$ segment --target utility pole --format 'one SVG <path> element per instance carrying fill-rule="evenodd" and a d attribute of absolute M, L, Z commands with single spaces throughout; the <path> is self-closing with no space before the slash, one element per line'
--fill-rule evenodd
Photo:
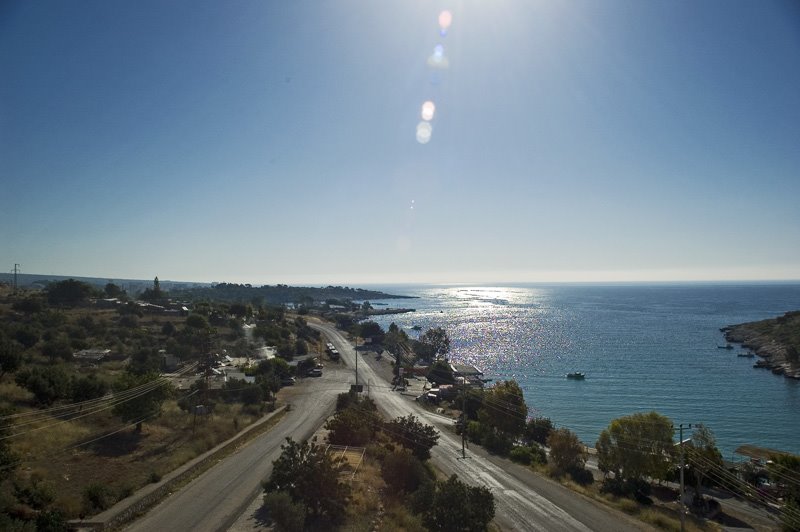
<path fill-rule="evenodd" d="M 462 459 L 466 459 L 465 449 L 466 437 L 466 408 L 467 410 L 466 401 L 466 391 L 465 393 L 466 385 L 465 387 L 466 382 L 464 377 L 461 377 L 462 381 L 461 383 L 462 399 L 461 429 L 462 451 Z"/>
<path fill-rule="evenodd" d="M 356 387 L 358 387 L 359 380 L 358 367 L 358 362 L 359 356 L 357 348 L 358 348 L 358 337 L 356 334 L 355 339 L 355 375 Z"/>
<path fill-rule="evenodd" d="M 681 532 L 685 532 L 685 516 L 686 510 L 684 502 L 684 471 L 685 465 L 684 461 L 683 436 L 683 431 L 684 425 L 682 422 L 679 426 L 680 441 L 679 439 L 680 453 L 680 495 L 679 494 Z M 693 424 L 688 424 L 687 428 L 691 428 Z"/>
<path fill-rule="evenodd" d="M 13 292 L 16 293 L 18 289 L 18 281 L 17 277 L 20 272 L 19 268 L 21 264 L 14 264 L 13 275 Z"/>

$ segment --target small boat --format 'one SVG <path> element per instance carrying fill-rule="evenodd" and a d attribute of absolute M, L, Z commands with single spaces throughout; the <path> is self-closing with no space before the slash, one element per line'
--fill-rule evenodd
<path fill-rule="evenodd" d="M 723 346 L 722 345 L 718 345 L 717 348 L 722 349 L 726 349 L 730 350 L 734 348 L 733 347 L 731 344 L 727 344 Z"/>
<path fill-rule="evenodd" d="M 567 380 L 568 379 L 582 380 L 585 379 L 585 374 L 582 372 L 575 372 L 573 373 L 568 373 L 566 376 Z"/>
<path fill-rule="evenodd" d="M 751 358 L 755 357 L 755 354 L 751 352 L 747 352 L 749 353 L 738 353 L 737 355 L 738 357 Z"/>
<path fill-rule="evenodd" d="M 412 330 L 417 331 L 421 331 L 422 329 L 422 327 L 418 325 L 415 325 L 411 327 Z"/>

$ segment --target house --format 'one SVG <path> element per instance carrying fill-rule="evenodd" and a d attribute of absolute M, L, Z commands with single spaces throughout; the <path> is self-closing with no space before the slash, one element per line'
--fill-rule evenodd
<path fill-rule="evenodd" d="M 239 370 L 225 370 L 225 382 L 228 382 L 232 380 L 238 380 L 243 381 L 249 383 L 255 383 L 255 376 L 248 376 L 243 372 Z"/>
<path fill-rule="evenodd" d="M 178 367 L 180 363 L 180 359 L 175 355 L 164 352 L 159 353 L 162 358 L 162 366 L 163 370 L 167 372 L 171 372 L 175 371 Z"/>
<path fill-rule="evenodd" d="M 111 351 L 108 349 L 84 349 L 73 354 L 74 358 L 84 362 L 98 362 L 106 359 L 110 357 Z"/>
<path fill-rule="evenodd" d="M 450 367 L 457 382 L 461 382 L 461 378 L 467 385 L 478 386 L 482 387 L 484 383 L 483 378 L 484 375 L 482 371 L 475 367 L 470 365 L 456 364 L 451 363 Z"/>

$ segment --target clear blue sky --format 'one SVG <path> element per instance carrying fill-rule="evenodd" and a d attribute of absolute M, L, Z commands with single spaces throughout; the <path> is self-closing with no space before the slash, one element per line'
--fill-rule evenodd
<path fill-rule="evenodd" d="M 432 1 L 106 1 L 3 1 L 0 8 L 0 264 L 5 271 L 18 262 L 29 273 L 264 283 L 308 283 L 800 279 L 800 3 L 792 1 Z M 415 139 L 422 104 L 428 99 L 436 106 L 429 143 Z M 442 9 L 453 13 L 450 29 L 443 37 L 437 20 Z"/>

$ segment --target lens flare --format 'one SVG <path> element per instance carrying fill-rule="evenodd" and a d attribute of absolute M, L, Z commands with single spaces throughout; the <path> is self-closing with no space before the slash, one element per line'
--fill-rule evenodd
<path fill-rule="evenodd" d="M 438 20 L 440 28 L 443 33 L 446 33 L 450 26 L 452 22 L 452 13 L 448 10 L 443 10 L 439 15 Z"/>
<path fill-rule="evenodd" d="M 423 121 L 417 125 L 416 134 L 416 139 L 418 143 L 422 144 L 426 144 L 430 141 L 432 133 L 432 126 L 429 122 Z"/>
<path fill-rule="evenodd" d="M 434 49 L 433 53 L 428 59 L 428 65 L 434 68 L 447 68 L 449 63 L 447 59 L 444 54 L 444 48 L 441 44 L 437 44 Z"/>
<path fill-rule="evenodd" d="M 430 121 L 433 119 L 435 111 L 435 104 L 431 101 L 427 101 L 423 103 L 421 111 L 421 118 L 426 121 Z"/>

